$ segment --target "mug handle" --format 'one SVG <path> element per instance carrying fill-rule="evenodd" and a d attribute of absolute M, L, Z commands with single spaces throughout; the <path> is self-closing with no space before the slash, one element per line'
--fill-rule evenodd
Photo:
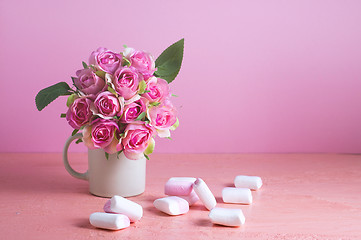
<path fill-rule="evenodd" d="M 63 160 L 65 168 L 69 173 L 73 177 L 85 180 L 88 180 L 88 171 L 87 171 L 84 173 L 80 173 L 74 170 L 70 165 L 68 159 L 68 149 L 72 141 L 73 141 L 76 139 L 82 138 L 83 137 L 81 133 L 78 133 L 74 135 L 69 137 L 66 141 L 63 150 Z"/>

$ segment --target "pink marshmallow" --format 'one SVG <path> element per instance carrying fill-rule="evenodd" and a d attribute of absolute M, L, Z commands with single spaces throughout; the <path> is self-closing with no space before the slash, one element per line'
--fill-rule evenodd
<path fill-rule="evenodd" d="M 111 199 L 107 200 L 103 208 L 104 212 L 109 213 L 115 213 L 111 211 L 111 200 L 109 200 Z"/>
<path fill-rule="evenodd" d="M 173 178 L 169 179 L 165 185 L 164 191 L 166 195 L 175 196 L 186 196 L 190 194 L 193 189 L 193 182 L 195 181 L 191 181 L 179 180 L 180 178 L 175 179 Z"/>
<path fill-rule="evenodd" d="M 186 196 L 179 196 L 179 197 L 184 199 L 185 200 L 189 203 L 189 206 L 191 206 L 197 202 L 198 200 L 199 202 L 199 198 L 198 196 L 193 189 L 190 194 Z"/>

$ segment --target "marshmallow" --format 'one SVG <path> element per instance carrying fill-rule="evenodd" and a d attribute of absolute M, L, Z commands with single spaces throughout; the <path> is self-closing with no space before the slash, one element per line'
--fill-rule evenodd
<path fill-rule="evenodd" d="M 235 187 L 240 188 L 248 188 L 254 190 L 258 190 L 262 185 L 262 180 L 260 177 L 256 176 L 250 176 L 238 175 L 240 176 L 236 176 L 234 180 Z"/>
<path fill-rule="evenodd" d="M 113 213 L 110 208 L 111 206 L 111 200 L 110 199 L 105 202 L 107 203 L 105 203 L 103 208 L 104 212 L 109 213 Z"/>
<path fill-rule="evenodd" d="M 126 228 L 130 226 L 130 222 L 129 218 L 125 215 L 119 214 L 105 213 L 99 212 L 95 212 L 90 215 L 89 220 L 90 222 L 94 227 L 107 229 L 112 230 L 118 230 Z"/>
<path fill-rule="evenodd" d="M 172 177 L 167 181 L 185 181 L 194 183 L 196 180 L 196 178 L 192 177 Z"/>
<path fill-rule="evenodd" d="M 196 178 L 198 179 L 194 182 L 193 187 L 194 191 L 195 191 L 199 198 L 208 210 L 210 210 L 215 207 L 217 203 L 216 200 L 214 196 L 206 184 L 201 178 Z"/>
<path fill-rule="evenodd" d="M 252 197 L 251 190 L 247 188 L 241 188 L 227 187 L 222 190 L 222 198 L 225 203 L 232 203 L 251 204 L 252 202 Z"/>
<path fill-rule="evenodd" d="M 173 177 L 169 179 L 165 185 L 165 187 L 164 191 L 166 195 L 175 196 L 186 196 L 190 194 L 193 189 L 193 183 L 194 183 L 196 179 L 195 178 L 185 177 Z"/>
<path fill-rule="evenodd" d="M 188 202 L 190 206 L 197 202 L 199 199 L 197 195 L 194 191 L 193 188 L 193 184 L 196 180 L 196 178 L 190 177 L 173 177 L 169 179 L 165 185 L 165 194 L 167 195 L 176 196 L 180 197 L 184 199 Z"/>
<path fill-rule="evenodd" d="M 179 197 L 175 196 L 169 196 L 167 197 L 161 198 L 154 201 L 153 205 L 159 210 L 170 215 L 179 215 L 187 213 L 189 210 L 189 205 L 187 201 Z"/>
<path fill-rule="evenodd" d="M 182 198 L 188 202 L 189 206 L 191 206 L 198 201 L 199 201 L 199 198 L 197 194 L 196 194 L 194 190 L 192 190 L 190 194 L 186 196 L 177 196 L 181 198 Z"/>
<path fill-rule="evenodd" d="M 111 202 L 109 211 L 116 213 L 123 214 L 129 217 L 130 221 L 133 222 L 137 221 L 142 218 L 143 214 L 143 210 L 142 206 L 134 202 L 120 196 L 114 195 L 110 200 Z"/>
<path fill-rule="evenodd" d="M 218 208 L 214 208 L 210 211 L 209 215 L 210 219 L 211 219 L 212 223 L 226 226 L 232 226 L 236 227 L 240 226 L 245 223 L 245 218 L 241 209 L 236 209 Z"/>

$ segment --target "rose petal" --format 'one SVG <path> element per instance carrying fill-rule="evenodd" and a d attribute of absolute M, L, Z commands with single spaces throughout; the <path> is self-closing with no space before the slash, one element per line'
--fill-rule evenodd
<path fill-rule="evenodd" d="M 155 142 L 154 138 L 151 138 L 148 144 L 148 146 L 144 152 L 144 153 L 148 155 L 152 153 L 154 150 L 155 146 Z"/>
<path fill-rule="evenodd" d="M 91 139 L 91 126 L 87 125 L 86 125 L 83 130 L 82 132 L 83 136 L 83 139 L 82 139 L 85 145 L 90 149 L 96 149 L 96 147 L 94 145 L 93 141 Z"/>
<path fill-rule="evenodd" d="M 170 133 L 169 129 L 157 129 L 158 136 L 162 138 L 166 138 L 171 136 Z"/>
<path fill-rule="evenodd" d="M 129 48 L 125 48 L 123 52 L 123 56 L 128 59 L 129 59 L 131 55 L 132 55 L 135 50 L 136 49 L 132 48 L 128 47 Z"/>
<path fill-rule="evenodd" d="M 144 153 L 139 153 L 129 152 L 125 150 L 124 151 L 123 150 L 124 154 L 128 159 L 133 160 L 138 160 L 144 158 Z"/>
<path fill-rule="evenodd" d="M 117 151 L 117 146 L 119 142 L 116 138 L 113 138 L 112 142 L 107 146 L 104 149 L 104 151 L 110 154 L 113 154 L 117 152 L 118 150 Z"/>
<path fill-rule="evenodd" d="M 176 123 L 173 124 L 170 128 L 170 130 L 174 131 L 179 125 L 179 120 L 177 117 Z"/>

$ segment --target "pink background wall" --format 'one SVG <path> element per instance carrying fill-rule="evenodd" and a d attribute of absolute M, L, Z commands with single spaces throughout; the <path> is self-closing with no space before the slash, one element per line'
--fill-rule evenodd
<path fill-rule="evenodd" d="M 154 1 L 53 1 L 37 0 L 29 1 L 1 0 L 0 5 L 0 64 L 1 76 L 0 99 L 1 107 L 0 152 L 59 152 L 72 130 L 65 120 L 59 118 L 59 114 L 66 111 L 65 98 L 59 99 L 41 112 L 36 111 L 34 97 L 40 89 L 61 81 L 71 82 L 70 76 L 81 66 L 81 60 L 87 60 L 89 53 L 100 45 L 120 52 L 123 44 L 151 52 L 156 56 L 171 43 L 185 36 L 185 51 L 183 69 L 171 88 L 180 97 L 173 99 L 179 108 L 181 126 L 172 136 L 173 140 L 156 139 L 156 152 L 338 152 L 361 153 L 361 1 L 173 1 L 160 0 Z M 72 147 L 72 151 L 84 151 L 85 147 Z"/>

